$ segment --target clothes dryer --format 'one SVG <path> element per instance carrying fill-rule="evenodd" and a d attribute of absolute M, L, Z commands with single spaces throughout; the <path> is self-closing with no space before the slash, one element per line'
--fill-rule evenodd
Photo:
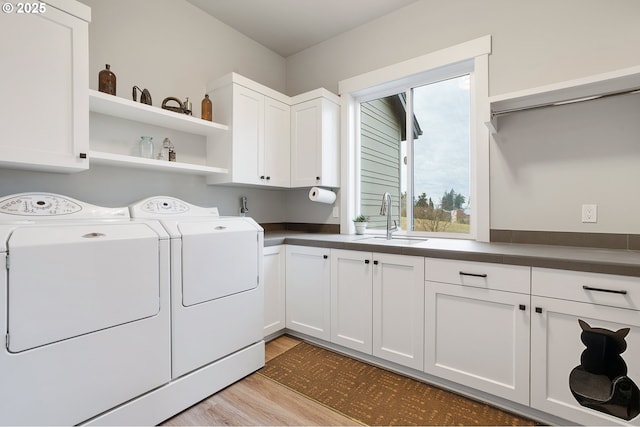
<path fill-rule="evenodd" d="M 199 207 L 173 197 L 159 196 L 140 201 L 130 206 L 131 217 L 135 219 L 157 219 L 163 224 L 170 236 L 171 256 L 172 357 L 172 378 L 177 378 L 256 343 L 263 343 L 264 291 L 262 281 L 264 232 L 253 219 L 246 217 L 222 217 L 216 208 Z M 247 362 L 252 367 L 264 365 L 264 359 Z"/>
<path fill-rule="evenodd" d="M 3 272 L 0 276 L 0 326 L 6 335 L 4 348 L 0 352 L 0 425 L 75 425 L 130 400 L 170 381 L 169 238 L 157 220 L 132 222 L 127 208 L 104 208 L 52 193 L 23 193 L 0 198 L 0 264 Z"/>

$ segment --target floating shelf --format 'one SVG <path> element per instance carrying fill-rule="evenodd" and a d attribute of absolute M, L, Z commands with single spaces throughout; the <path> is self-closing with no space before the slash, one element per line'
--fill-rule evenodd
<path fill-rule="evenodd" d="M 575 102 L 585 101 L 596 98 L 640 89 L 640 66 L 637 66 L 588 77 L 500 95 L 489 98 L 491 113 L 491 121 L 486 123 L 493 134 L 498 132 L 498 117 L 512 112 L 558 105 Z"/>
<path fill-rule="evenodd" d="M 119 97 L 93 90 L 89 90 L 89 103 L 90 111 L 142 123 L 174 129 L 183 132 L 206 136 L 213 136 L 222 132 L 228 131 L 228 126 L 187 115 L 178 113 L 149 105 L 135 102 Z"/>
<path fill-rule="evenodd" d="M 187 174 L 202 175 L 228 173 L 228 169 L 185 163 L 165 161 L 111 153 L 98 151 L 89 151 L 90 163 L 130 167 L 140 169 L 162 171 L 166 172 L 170 171 Z"/>

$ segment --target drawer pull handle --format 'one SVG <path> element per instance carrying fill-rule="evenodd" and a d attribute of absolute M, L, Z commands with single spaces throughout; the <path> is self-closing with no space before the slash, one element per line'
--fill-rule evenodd
<path fill-rule="evenodd" d="M 365 259 L 364 262 L 365 264 L 369 264 L 370 262 L 370 260 L 369 259 Z"/>
<path fill-rule="evenodd" d="M 601 292 L 612 293 L 617 294 L 624 295 L 628 294 L 626 290 L 616 290 L 599 288 L 591 287 L 586 285 L 582 285 L 584 290 Z"/>
<path fill-rule="evenodd" d="M 536 313 L 542 313 L 542 308 L 540 307 L 536 307 L 535 310 Z"/>
<path fill-rule="evenodd" d="M 486 278 L 487 276 L 487 274 L 469 273 L 461 271 L 460 270 L 459 275 L 464 276 L 468 276 Z"/>
<path fill-rule="evenodd" d="M 519 307 L 520 310 L 525 311 L 526 311 L 526 305 L 522 304 L 520 304 Z"/>

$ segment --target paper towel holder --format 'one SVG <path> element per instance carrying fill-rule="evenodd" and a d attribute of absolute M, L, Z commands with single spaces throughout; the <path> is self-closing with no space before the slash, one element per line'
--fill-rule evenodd
<path fill-rule="evenodd" d="M 309 192 L 309 198 L 312 202 L 316 202 L 328 204 L 332 204 L 336 201 L 337 196 L 335 192 L 332 188 L 330 189 L 325 189 L 318 187 L 312 187 Z"/>

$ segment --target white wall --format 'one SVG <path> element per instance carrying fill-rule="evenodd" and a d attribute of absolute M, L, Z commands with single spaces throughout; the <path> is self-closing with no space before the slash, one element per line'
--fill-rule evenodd
<path fill-rule="evenodd" d="M 419 0 L 404 8 L 287 58 L 287 94 L 294 95 L 320 86 L 337 93 L 337 84 L 341 80 L 489 34 L 492 36 L 492 53 L 490 57 L 490 96 L 637 65 L 640 42 L 640 3 L 636 0 Z"/>
<path fill-rule="evenodd" d="M 640 1 L 634 0 L 420 0 L 400 10 L 287 58 L 287 90 L 290 95 L 321 86 L 335 92 L 341 80 L 489 34 L 492 38 L 492 53 L 489 58 L 490 96 L 640 65 L 640 24 Z M 627 233 L 640 233 L 640 200 L 636 197 L 640 166 L 639 114 L 640 94 L 626 98 L 517 114 L 500 119 L 500 132 L 490 145 L 491 205 L 491 228 L 500 229 Z M 580 215 L 582 203 L 598 205 L 598 224 L 582 224 Z"/>
<path fill-rule="evenodd" d="M 230 72 L 234 71 L 276 90 L 285 91 L 285 59 L 183 0 L 79 0 L 91 7 L 92 21 L 89 27 L 90 57 L 89 80 L 91 89 L 97 89 L 99 71 L 108 63 L 117 77 L 117 96 L 131 99 L 132 85 L 150 89 L 154 105 L 160 106 L 164 98 L 171 96 L 184 100 L 187 95 L 193 101 L 195 117 L 200 117 L 200 103 L 205 93 L 207 83 Z"/>

